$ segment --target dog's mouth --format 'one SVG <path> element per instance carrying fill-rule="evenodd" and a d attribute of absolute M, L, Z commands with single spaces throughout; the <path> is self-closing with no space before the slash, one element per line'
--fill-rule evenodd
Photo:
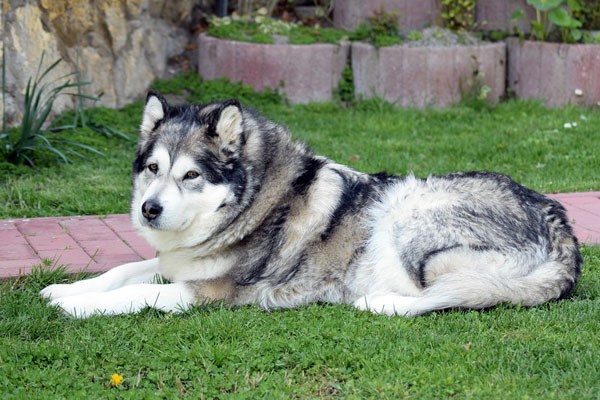
<path fill-rule="evenodd" d="M 143 227 L 149 228 L 153 230 L 164 232 L 179 232 L 183 231 L 189 227 L 191 220 L 187 219 L 181 224 L 177 227 L 169 226 L 165 226 L 161 218 L 153 219 L 154 220 L 149 220 L 142 215 L 140 215 L 139 218 L 140 222 Z"/>
<path fill-rule="evenodd" d="M 144 217 L 140 214 L 139 219 L 142 226 L 156 230 L 164 231 L 165 229 L 161 225 L 159 219 L 149 220 Z"/>

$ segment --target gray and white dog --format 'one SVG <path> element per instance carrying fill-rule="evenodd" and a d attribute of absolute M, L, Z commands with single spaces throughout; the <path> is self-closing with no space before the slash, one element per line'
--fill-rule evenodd
<path fill-rule="evenodd" d="M 412 316 L 447 308 L 486 308 L 502 302 L 532 306 L 567 296 L 578 280 L 582 259 L 563 207 L 557 202 L 518 184 L 506 176 L 488 172 L 471 172 L 421 178 L 362 173 L 312 153 L 307 147 L 292 140 L 286 128 L 231 100 L 203 105 L 169 106 L 161 94 L 149 92 L 144 110 L 139 145 L 133 167 L 132 223 L 139 233 L 159 251 L 159 258 L 122 265 L 92 279 L 46 287 L 41 294 L 73 316 L 84 317 L 99 313 L 112 314 L 136 312 L 147 306 L 168 311 L 182 310 L 204 301 L 221 300 L 233 305 L 256 304 L 267 309 L 295 307 L 313 302 L 349 303 L 360 309 L 390 315 Z M 169 284 L 154 284 L 157 273 L 169 279 Z"/>

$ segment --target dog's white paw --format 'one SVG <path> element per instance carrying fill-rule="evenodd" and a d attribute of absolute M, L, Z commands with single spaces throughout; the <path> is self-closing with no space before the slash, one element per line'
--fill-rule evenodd
<path fill-rule="evenodd" d="M 73 286 L 73 284 L 53 284 L 46 287 L 40 291 L 40 295 L 47 299 L 52 300 L 64 297 L 72 296 L 79 293 L 76 287 Z"/>
<path fill-rule="evenodd" d="M 92 315 L 102 313 L 102 310 L 97 307 L 97 293 L 87 293 L 89 294 L 56 298 L 48 303 L 52 306 L 57 306 L 61 308 L 65 314 L 69 315 L 76 318 L 86 318 Z"/>

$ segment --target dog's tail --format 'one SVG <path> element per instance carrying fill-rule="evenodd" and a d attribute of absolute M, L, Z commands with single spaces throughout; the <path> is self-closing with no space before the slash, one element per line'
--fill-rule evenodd
<path fill-rule="evenodd" d="M 577 240 L 567 220 L 565 210 L 558 202 L 548 199 L 545 216 L 545 222 L 548 232 L 550 250 L 548 254 L 547 261 L 531 268 L 527 274 L 516 276 L 507 276 L 501 269 L 477 268 L 462 269 L 439 276 L 423 291 L 422 296 L 405 305 L 405 315 L 418 315 L 430 311 L 451 308 L 487 308 L 503 302 L 533 306 L 552 300 L 564 299 L 575 286 L 580 275 L 582 261 Z"/>

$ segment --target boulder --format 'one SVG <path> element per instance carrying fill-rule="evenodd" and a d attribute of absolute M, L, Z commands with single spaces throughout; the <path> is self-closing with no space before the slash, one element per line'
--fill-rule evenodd
<path fill-rule="evenodd" d="M 157 78 L 164 78 L 175 72 L 168 65 L 168 59 L 185 52 L 191 38 L 192 12 L 199 1 L 187 0 L 172 2 L 165 0 L 105 0 L 99 1 L 63 0 L 41 0 L 37 2 L 7 1 L 4 10 L 2 31 L 6 54 L 6 109 L 8 122 L 12 125 L 18 124 L 22 118 L 25 87 L 29 78 L 35 75 L 43 51 L 44 54 L 43 70 L 59 59 L 63 60 L 48 78 L 48 82 L 73 72 L 79 67 L 81 80 L 93 82 L 85 88 L 86 93 L 94 96 L 103 95 L 99 104 L 110 107 L 121 107 L 130 102 L 144 97 L 150 83 Z M 60 96 L 55 104 L 54 112 L 74 107 L 73 97 Z M 201 5 L 209 8 L 210 2 L 203 0 Z"/>

